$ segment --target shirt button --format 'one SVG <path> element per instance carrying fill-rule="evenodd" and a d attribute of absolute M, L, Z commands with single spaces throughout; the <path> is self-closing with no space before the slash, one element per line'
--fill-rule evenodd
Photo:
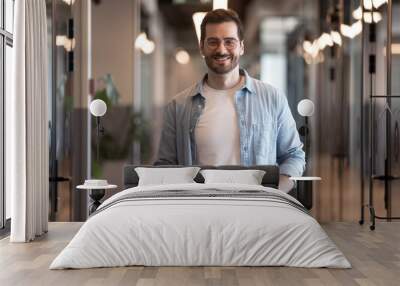
<path fill-rule="evenodd" d="M 246 150 L 248 149 L 246 145 L 244 148 L 244 151 L 248 151 Z"/>

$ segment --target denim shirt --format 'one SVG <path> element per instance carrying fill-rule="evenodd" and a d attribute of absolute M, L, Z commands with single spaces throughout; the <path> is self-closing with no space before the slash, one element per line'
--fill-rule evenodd
<path fill-rule="evenodd" d="M 305 156 L 296 126 L 285 95 L 279 92 L 273 87 L 249 76 L 245 70 L 240 69 L 240 74 L 245 76 L 245 85 L 235 93 L 235 104 L 238 117 L 238 124 L 240 132 L 240 151 L 241 165 L 247 166 L 256 165 L 279 165 L 280 173 L 291 176 L 302 176 L 305 166 Z M 204 79 L 176 95 L 166 107 L 164 113 L 164 119 L 158 156 L 155 165 L 194 165 L 198 165 L 195 135 L 194 137 L 196 124 L 205 106 L 205 99 L 202 95 Z"/>

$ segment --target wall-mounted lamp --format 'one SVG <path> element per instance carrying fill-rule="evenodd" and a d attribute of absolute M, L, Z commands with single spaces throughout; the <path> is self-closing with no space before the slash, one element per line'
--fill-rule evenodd
<path fill-rule="evenodd" d="M 313 115 L 314 113 L 314 104 L 311 100 L 307 99 L 302 99 L 298 104 L 297 109 L 299 114 L 304 117 L 309 117 Z"/>
<path fill-rule="evenodd" d="M 304 137 L 304 148 L 306 155 L 306 160 L 307 162 L 307 157 L 310 145 L 309 140 L 309 134 L 308 117 L 311 117 L 314 113 L 314 104 L 311 100 L 307 99 L 303 99 L 298 103 L 297 108 L 299 114 L 305 118 L 305 125 L 301 126 L 299 129 L 299 134 Z"/>
<path fill-rule="evenodd" d="M 310 135 L 308 123 L 308 117 L 313 116 L 314 112 L 314 104 L 311 100 L 307 99 L 303 99 L 298 103 L 297 108 L 298 113 L 305 118 L 305 124 L 299 128 L 299 133 L 303 138 L 305 155 L 305 159 L 306 165 L 305 174 L 307 174 L 310 167 L 309 161 L 310 149 L 310 142 L 309 137 Z M 302 197 L 305 202 L 311 206 L 312 206 L 312 189 L 313 187 L 312 180 L 307 180 L 303 181 L 298 181 L 299 185 L 297 186 L 298 196 Z M 317 179 L 316 177 L 312 179 Z"/>
<path fill-rule="evenodd" d="M 97 158 L 97 162 L 99 162 L 99 156 L 100 138 L 100 134 L 104 134 L 104 129 L 102 126 L 101 128 L 100 119 L 105 114 L 107 110 L 107 106 L 105 102 L 103 100 L 97 99 L 93 100 L 90 104 L 90 111 L 92 115 L 96 117 L 96 121 L 97 139 L 97 149 L 96 147 L 97 153 L 96 151 Z"/>

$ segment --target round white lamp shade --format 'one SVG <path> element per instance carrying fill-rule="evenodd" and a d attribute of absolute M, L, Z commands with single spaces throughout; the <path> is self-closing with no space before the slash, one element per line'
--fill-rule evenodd
<path fill-rule="evenodd" d="M 101 117 L 102 116 L 106 113 L 107 109 L 106 103 L 102 100 L 98 99 L 94 100 L 90 103 L 90 110 L 91 114 L 97 117 Z"/>
<path fill-rule="evenodd" d="M 304 117 L 309 117 L 313 115 L 314 111 L 314 104 L 311 100 L 307 99 L 303 99 L 298 103 L 297 108 L 299 114 Z"/>

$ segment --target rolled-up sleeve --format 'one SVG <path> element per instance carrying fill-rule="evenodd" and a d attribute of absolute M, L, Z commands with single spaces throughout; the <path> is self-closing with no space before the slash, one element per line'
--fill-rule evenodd
<path fill-rule="evenodd" d="M 303 174 L 305 167 L 305 154 L 302 148 L 303 144 L 300 140 L 295 121 L 290 110 L 286 97 L 282 94 L 279 94 L 278 98 L 279 104 L 278 119 L 277 123 L 278 127 L 277 134 L 277 162 L 279 166 L 281 174 L 292 176 L 300 176 Z"/>

